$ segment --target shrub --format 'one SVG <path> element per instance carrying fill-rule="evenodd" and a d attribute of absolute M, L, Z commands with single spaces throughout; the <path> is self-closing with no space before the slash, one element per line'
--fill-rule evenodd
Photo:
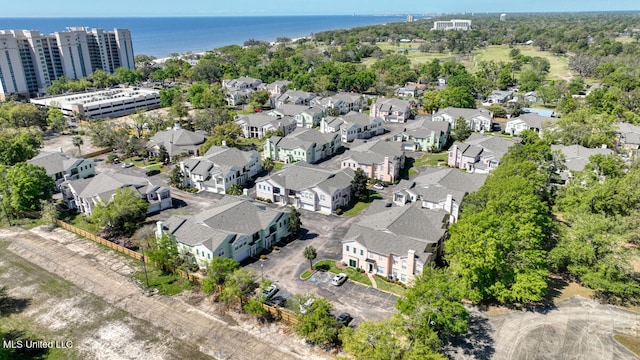
<path fill-rule="evenodd" d="M 365 272 L 364 269 L 360 268 L 357 268 L 357 271 L 360 273 L 364 273 Z"/>
<path fill-rule="evenodd" d="M 260 260 L 266 260 L 267 258 L 267 256 L 263 254 L 264 255 L 260 255 Z"/>
<path fill-rule="evenodd" d="M 338 210 L 337 208 L 335 212 L 336 214 L 337 215 L 342 215 L 343 211 L 343 209 L 342 208 L 338 208 Z"/>
<path fill-rule="evenodd" d="M 277 246 L 273 246 L 273 250 L 276 251 L 280 250 L 279 249 L 279 247 Z"/>

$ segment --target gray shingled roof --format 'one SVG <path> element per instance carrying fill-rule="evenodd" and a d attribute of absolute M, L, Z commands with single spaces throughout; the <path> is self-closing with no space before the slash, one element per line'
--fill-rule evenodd
<path fill-rule="evenodd" d="M 305 162 L 296 162 L 285 167 L 281 170 L 275 173 L 268 178 L 286 189 L 300 190 L 314 186 L 320 183 L 333 175 L 332 171 L 319 168 L 316 166 L 310 165 Z"/>
<path fill-rule="evenodd" d="M 84 163 L 93 163 L 93 160 L 87 160 L 79 158 L 72 158 L 61 152 L 49 152 L 41 151 L 37 156 L 27 161 L 28 163 L 43 167 L 48 175 L 52 176 L 58 173 L 62 173 L 75 166 L 80 166 Z"/>
<path fill-rule="evenodd" d="M 466 192 L 468 193 L 473 192 L 480 188 L 486 180 L 488 174 L 468 173 L 458 169 L 442 167 L 427 167 L 421 171 L 417 177 L 413 179 L 417 187 L 418 186 L 433 185 L 438 184 L 443 186 L 448 189 Z"/>
<path fill-rule="evenodd" d="M 104 200 L 108 200 L 117 189 L 125 187 L 131 187 L 135 189 L 141 194 L 146 194 L 152 191 L 156 191 L 166 187 L 161 179 L 139 176 L 123 171 L 122 172 L 106 173 L 100 173 L 93 178 L 74 180 L 68 182 L 69 186 L 72 186 L 78 195 L 83 198 L 89 198 L 97 196 Z"/>
<path fill-rule="evenodd" d="M 354 171 L 351 169 L 343 169 L 334 175 L 319 183 L 317 187 L 321 189 L 330 195 L 334 193 L 339 190 L 344 189 L 350 186 L 353 180 L 354 176 Z"/>
<path fill-rule="evenodd" d="M 409 101 L 395 98 L 381 98 L 376 101 L 376 105 L 380 111 L 390 112 L 394 110 L 394 108 L 399 108 L 399 110 L 404 110 L 411 105 L 410 104 Z"/>
<path fill-rule="evenodd" d="M 596 154 L 608 155 L 613 153 L 612 149 L 600 148 L 595 148 L 593 149 L 584 147 L 580 145 L 573 145 L 569 146 L 559 145 L 551 145 L 551 151 L 559 150 L 564 155 L 567 168 L 572 171 L 581 171 L 584 169 L 585 165 L 589 163 L 589 157 Z"/>

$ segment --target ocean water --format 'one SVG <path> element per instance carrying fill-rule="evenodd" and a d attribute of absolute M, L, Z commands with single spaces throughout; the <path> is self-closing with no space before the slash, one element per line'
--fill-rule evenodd
<path fill-rule="evenodd" d="M 23 29 L 36 30 L 46 34 L 64 30 L 68 27 L 79 27 L 102 28 L 109 31 L 115 28 L 126 28 L 131 29 L 135 54 L 145 54 L 164 58 L 172 53 L 200 52 L 227 45 L 236 44 L 242 45 L 244 41 L 251 39 L 273 41 L 278 37 L 288 37 L 293 38 L 305 36 L 321 31 L 352 28 L 360 26 L 404 21 L 404 16 L 356 16 L 279 16 L 257 17 L 177 17 L 117 18 L 0 18 L 0 29 L 5 30 Z"/>

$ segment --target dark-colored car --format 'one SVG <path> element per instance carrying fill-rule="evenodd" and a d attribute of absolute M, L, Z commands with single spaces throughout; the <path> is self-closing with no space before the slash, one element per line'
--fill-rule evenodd
<path fill-rule="evenodd" d="M 286 305 L 286 300 L 284 297 L 280 296 L 275 296 L 265 302 L 266 304 L 271 306 L 282 307 L 284 308 Z"/>
<path fill-rule="evenodd" d="M 149 177 L 152 176 L 156 175 L 160 173 L 160 170 L 154 169 L 155 170 L 150 170 L 145 173 L 145 175 Z"/>
<path fill-rule="evenodd" d="M 353 318 L 350 314 L 345 312 L 346 313 L 342 313 L 336 317 L 336 319 L 337 321 L 345 326 L 348 326 L 349 324 L 353 319 Z"/>

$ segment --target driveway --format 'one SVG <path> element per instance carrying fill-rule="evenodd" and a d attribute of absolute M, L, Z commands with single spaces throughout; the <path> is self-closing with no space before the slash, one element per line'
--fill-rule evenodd
<path fill-rule="evenodd" d="M 283 247 L 277 252 L 272 252 L 266 261 L 258 261 L 246 266 L 254 269 L 256 273 L 274 282 L 280 289 L 279 296 L 289 297 L 296 293 L 303 294 L 308 293 L 327 298 L 334 304 L 336 314 L 343 312 L 349 312 L 354 318 L 354 323 L 358 323 L 364 320 L 380 320 L 386 318 L 395 311 L 394 305 L 397 298 L 393 295 L 362 285 L 349 281 L 339 287 L 330 284 L 330 279 L 334 274 L 318 272 L 311 278 L 305 281 L 300 279 L 300 275 L 309 268 L 309 261 L 303 257 L 303 249 L 307 246 L 313 246 L 317 251 L 318 255 L 316 260 L 327 259 L 340 259 L 342 251 L 341 241 L 351 225 L 358 220 L 361 215 L 350 217 L 341 217 L 333 215 L 325 215 L 304 210 L 300 210 L 304 230 L 300 238 Z"/>

